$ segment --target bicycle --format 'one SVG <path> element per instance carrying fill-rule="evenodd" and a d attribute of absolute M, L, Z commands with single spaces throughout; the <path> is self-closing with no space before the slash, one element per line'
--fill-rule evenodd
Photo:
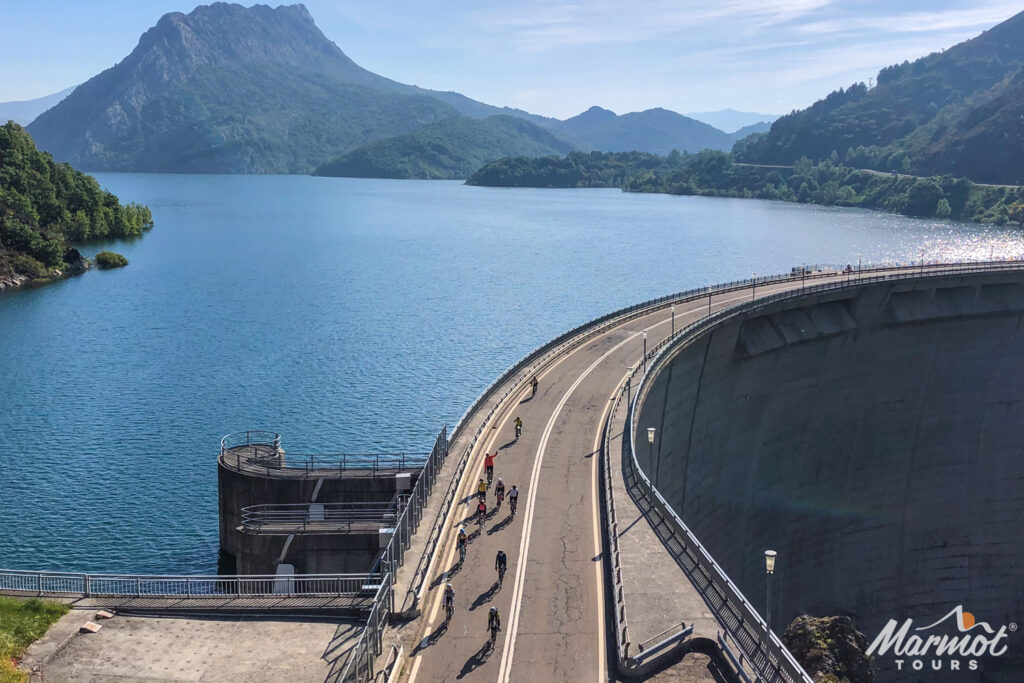
<path fill-rule="evenodd" d="M 490 634 L 490 638 L 489 642 L 492 649 L 496 640 L 497 634 L 500 630 L 500 626 L 496 623 L 492 623 L 489 627 Z"/>
<path fill-rule="evenodd" d="M 482 527 L 484 525 L 486 518 L 486 507 L 478 507 L 478 525 Z"/>
<path fill-rule="evenodd" d="M 515 426 L 515 439 L 517 440 L 520 438 L 522 430 L 522 425 L 518 423 Z"/>
<path fill-rule="evenodd" d="M 447 625 L 450 621 L 453 615 L 454 611 L 454 606 L 451 601 L 445 600 L 445 624 Z"/>
<path fill-rule="evenodd" d="M 506 572 L 506 567 L 502 566 L 499 566 L 498 571 L 498 575 L 499 579 L 498 583 L 500 588 L 503 584 L 503 578 Z"/>
<path fill-rule="evenodd" d="M 514 518 L 516 514 L 517 506 L 517 498 L 509 498 L 509 507 L 512 518 Z"/>
<path fill-rule="evenodd" d="M 505 496 L 504 492 L 498 492 L 496 495 L 496 509 L 500 509 L 500 508 Z"/>
<path fill-rule="evenodd" d="M 493 467 L 488 467 L 486 473 L 487 483 L 489 489 L 494 479 Z"/>
<path fill-rule="evenodd" d="M 465 561 L 467 549 L 466 548 L 466 543 L 460 544 L 458 549 L 459 551 L 459 564 L 462 565 Z"/>

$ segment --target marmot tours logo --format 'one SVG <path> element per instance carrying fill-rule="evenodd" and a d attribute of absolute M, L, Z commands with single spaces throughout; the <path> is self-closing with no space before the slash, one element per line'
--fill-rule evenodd
<path fill-rule="evenodd" d="M 913 620 L 909 618 L 900 625 L 897 620 L 890 619 L 866 651 L 868 655 L 886 655 L 891 649 L 898 670 L 904 670 L 905 665 L 916 672 L 928 668 L 935 671 L 979 670 L 978 658 L 985 656 L 996 657 L 1003 655 L 1007 650 L 1008 633 L 1017 631 L 1017 623 L 1011 623 L 1002 626 L 997 630 L 985 621 L 977 621 L 973 614 L 964 610 L 961 604 L 942 617 L 929 625 L 912 629 Z M 930 632 L 921 635 L 916 632 Z"/>

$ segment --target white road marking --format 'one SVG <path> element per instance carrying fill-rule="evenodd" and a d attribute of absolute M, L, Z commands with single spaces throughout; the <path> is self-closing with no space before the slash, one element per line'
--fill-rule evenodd
<path fill-rule="evenodd" d="M 556 417 L 561 411 L 570 396 L 582 381 L 607 357 L 630 341 L 642 335 L 642 331 L 635 333 L 611 349 L 594 362 L 574 383 L 560 401 L 546 427 L 536 456 L 529 489 L 527 493 L 526 520 L 520 546 L 519 556 L 515 569 L 516 574 L 512 600 L 513 626 L 506 632 L 500 671 L 499 681 L 506 681 L 510 672 L 522 595 L 522 588 L 525 578 L 525 568 L 532 526 L 535 492 L 544 450 Z M 606 652 L 603 597 L 603 567 L 598 562 L 598 612 L 600 621 L 599 636 L 600 671 L 603 678 L 607 657 Z M 422 640 L 429 636 L 441 605 L 443 591 L 438 591 L 432 605 Z M 483 452 L 488 452 L 512 415 L 509 410 L 491 432 Z M 600 540 L 599 513 L 597 506 L 596 488 L 593 510 L 593 521 L 595 525 L 595 555 L 601 552 Z M 456 493 L 457 498 L 466 484 L 483 473 L 483 459 L 479 458 L 473 477 L 467 477 L 465 472 Z M 407 683 L 413 683 L 423 658 L 417 653 L 413 658 Z M 545 377 L 563 362 L 572 356 L 576 348 L 549 365 L 538 377 Z M 446 516 L 444 526 L 454 529 L 453 516 L 457 506 L 452 504 Z M 450 566 L 455 556 L 456 546 L 451 542 L 444 566 Z M 713 302 L 715 306 L 746 298 L 745 295 Z M 671 322 L 671 317 L 662 321 L 648 325 L 644 331 Z M 611 332 L 634 323 L 636 318 L 625 322 L 606 332 Z M 678 312 L 684 315 L 702 310 L 703 303 L 688 311 Z M 428 565 L 427 578 L 431 577 L 433 565 L 438 556 L 436 555 Z M 596 466 L 591 480 L 596 487 Z M 480 456 L 478 451 L 470 456 L 471 460 Z M 429 581 L 425 579 L 421 593 Z"/>

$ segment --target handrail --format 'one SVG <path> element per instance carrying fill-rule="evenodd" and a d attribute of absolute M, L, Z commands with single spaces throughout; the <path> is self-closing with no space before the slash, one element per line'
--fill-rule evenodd
<path fill-rule="evenodd" d="M 370 612 L 367 623 L 353 647 L 349 651 L 349 655 L 343 668 L 338 672 L 330 672 L 326 679 L 329 683 L 343 683 L 347 681 L 367 681 L 373 679 L 374 661 L 383 650 L 382 634 L 388 620 L 388 614 L 393 608 L 394 599 L 393 588 L 394 583 L 392 575 L 388 574 L 384 578 L 373 600 L 373 607 Z"/>
<path fill-rule="evenodd" d="M 499 387 L 515 376 L 520 375 L 493 404 L 461 456 L 460 462 L 450 481 L 445 497 L 439 508 L 432 530 L 418 564 L 416 574 L 421 586 L 429 567 L 429 563 L 441 537 L 442 519 L 449 509 L 471 453 L 481 435 L 507 397 L 517 391 L 552 358 L 585 342 L 608 327 L 645 314 L 654 309 L 739 290 L 750 286 L 752 280 L 739 280 L 711 286 L 696 288 L 652 299 L 625 307 L 583 323 L 539 346 L 524 356 L 484 389 L 459 420 L 452 432 L 448 442 L 449 449 L 465 429 L 471 416 L 496 394 Z M 820 270 L 816 272 L 802 271 L 802 275 L 783 274 L 757 277 L 753 282 L 765 284 L 797 279 L 811 279 L 835 276 L 839 270 L 828 271 Z M 419 588 L 415 585 L 410 587 L 409 593 L 416 593 Z M 587 334 L 580 336 L 585 329 Z"/>
<path fill-rule="evenodd" d="M 390 453 L 285 454 L 279 449 L 279 436 L 277 446 L 253 443 L 222 447 L 220 461 L 226 467 L 235 471 L 270 476 L 277 473 L 323 478 L 327 472 L 339 474 L 348 473 L 354 477 L 365 471 L 375 477 L 380 473 L 390 474 L 399 471 L 414 471 L 423 467 L 429 454 L 421 452 L 409 453 L 402 452 Z"/>
<path fill-rule="evenodd" d="M 267 504 L 248 506 L 241 509 L 241 526 L 243 531 L 256 534 L 287 535 L 294 533 L 338 533 L 342 530 L 352 531 L 353 525 L 361 525 L 361 529 L 368 531 L 367 526 L 379 528 L 394 524 L 409 496 L 400 496 L 392 503 L 359 502 L 286 504 Z"/>
<path fill-rule="evenodd" d="M 0 592 L 17 593 L 31 593 L 38 596 L 123 597 L 170 597 L 182 599 L 230 596 L 234 597 L 343 596 L 365 595 L 368 584 L 375 588 L 382 578 L 377 574 L 235 575 L 144 575 L 89 573 L 45 572 L 0 569 Z"/>
<path fill-rule="evenodd" d="M 774 632 L 768 631 L 764 620 L 656 488 L 640 465 L 636 455 L 637 407 L 650 389 L 648 378 L 653 377 L 675 348 L 692 341 L 726 320 L 775 302 L 882 282 L 1023 269 L 1024 264 L 1016 261 L 999 261 L 964 264 L 915 265 L 893 268 L 874 268 L 839 274 L 840 280 L 777 293 L 729 307 L 693 323 L 667 338 L 650 350 L 644 359 L 647 370 L 632 399 L 627 424 L 629 435 L 630 462 L 638 480 L 643 484 L 644 493 L 663 517 L 675 525 L 678 534 L 695 553 L 699 568 L 710 582 L 710 587 L 717 591 L 722 607 L 730 613 L 717 615 L 742 652 L 740 662 L 744 656 L 764 681 L 811 681 Z M 617 624 L 617 636 L 624 634 L 625 625 Z"/>

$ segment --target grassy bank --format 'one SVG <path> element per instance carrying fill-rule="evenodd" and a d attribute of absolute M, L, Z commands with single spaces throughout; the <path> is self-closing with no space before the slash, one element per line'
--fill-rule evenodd
<path fill-rule="evenodd" d="M 49 627 L 70 609 L 65 605 L 36 598 L 26 599 L 0 597 L 0 683 L 22 683 L 29 678 L 14 666 L 14 660 L 20 656 L 28 645 L 44 635 Z"/>

